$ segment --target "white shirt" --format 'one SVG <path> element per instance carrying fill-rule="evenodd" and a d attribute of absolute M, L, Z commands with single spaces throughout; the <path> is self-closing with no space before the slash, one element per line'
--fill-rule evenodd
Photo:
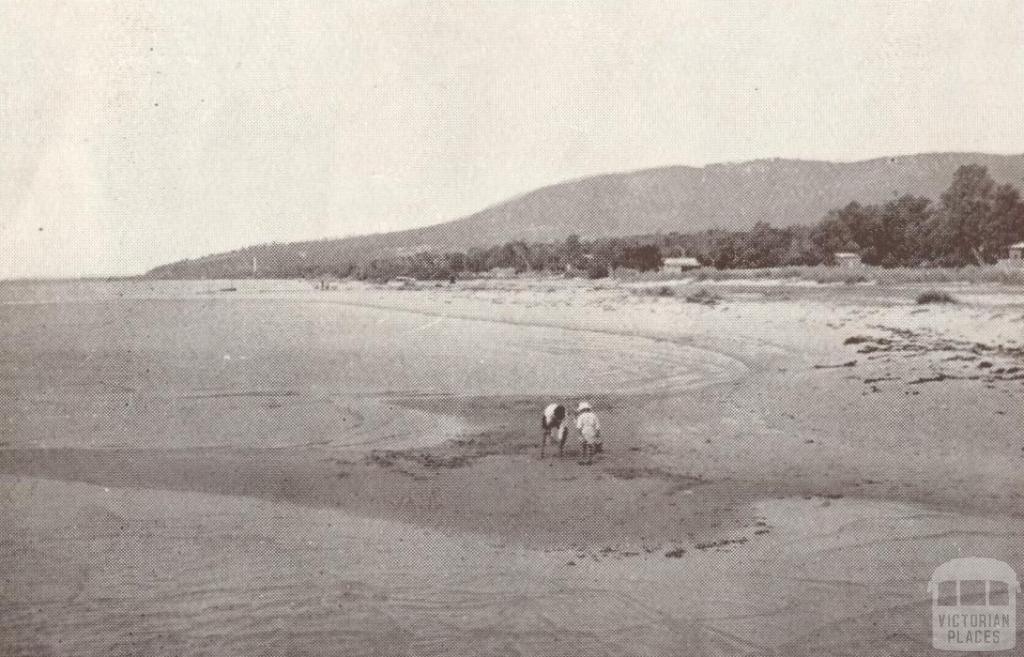
<path fill-rule="evenodd" d="M 585 440 L 592 441 L 600 436 L 600 424 L 596 415 L 593 411 L 588 410 L 579 414 L 576 421 L 576 425 Z"/>

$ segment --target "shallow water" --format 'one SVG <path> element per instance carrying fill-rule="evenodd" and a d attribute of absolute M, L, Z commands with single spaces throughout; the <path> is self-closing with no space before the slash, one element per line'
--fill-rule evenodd
<path fill-rule="evenodd" d="M 729 371 L 724 358 L 682 345 L 611 334 L 471 320 L 346 305 L 337 298 L 289 283 L 274 288 L 244 287 L 221 294 L 213 284 L 201 282 L 134 282 L 6 287 L 0 311 L 0 442 L 17 447 L 207 446 L 214 445 L 274 446 L 312 444 L 340 446 L 429 444 L 457 435 L 463 428 L 456 419 L 398 407 L 388 402 L 407 395 L 572 397 L 587 394 L 637 392 L 704 384 Z"/>

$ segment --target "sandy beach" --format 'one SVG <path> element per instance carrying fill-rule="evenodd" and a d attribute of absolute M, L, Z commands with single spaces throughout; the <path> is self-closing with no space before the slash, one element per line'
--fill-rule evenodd
<path fill-rule="evenodd" d="M 401 289 L 352 283 L 324 292 L 302 282 L 133 282 L 4 289 L 0 317 L 0 517 L 7 530 L 0 545 L 2 643 L 14 655 L 200 654 L 543 655 L 931 654 L 927 579 L 945 559 L 973 553 L 1005 560 L 1023 573 L 1024 298 L 1018 289 L 993 285 L 951 286 L 957 305 L 916 305 L 921 286 L 789 285 L 749 281 L 637 284 L 516 278 Z M 607 451 L 592 466 L 578 464 L 575 439 L 564 458 L 539 458 L 539 409 L 552 400 L 593 403 L 605 427 Z M 685 301 L 702 289 L 714 304 Z"/>

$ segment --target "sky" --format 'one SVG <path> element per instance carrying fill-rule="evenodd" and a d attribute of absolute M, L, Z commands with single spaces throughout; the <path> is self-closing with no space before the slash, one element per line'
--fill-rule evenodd
<path fill-rule="evenodd" d="M 158 264 L 259 243 L 342 236 L 408 228 L 451 220 L 540 186 L 592 174 L 676 164 L 696 165 L 772 157 L 843 160 L 933 151 L 1024 152 L 1024 1 L 917 1 L 525 2 L 516 0 L 446 3 L 363 1 L 115 2 L 0 0 L 0 278 L 126 275 L 140 273 Z"/>

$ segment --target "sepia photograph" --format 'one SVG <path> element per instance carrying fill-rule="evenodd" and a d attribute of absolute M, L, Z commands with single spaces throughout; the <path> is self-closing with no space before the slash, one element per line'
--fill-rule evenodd
<path fill-rule="evenodd" d="M 977 653 L 1024 654 L 1024 621 L 1017 618 L 1024 562 L 1024 0 L 0 0 L 0 657 L 910 657 Z"/>

